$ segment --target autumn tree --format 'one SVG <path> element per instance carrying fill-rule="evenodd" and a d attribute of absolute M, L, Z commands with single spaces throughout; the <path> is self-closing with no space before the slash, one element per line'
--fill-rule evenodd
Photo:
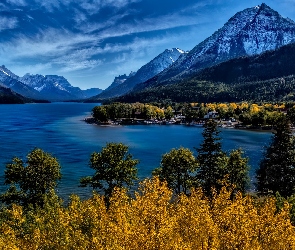
<path fill-rule="evenodd" d="M 0 200 L 6 204 L 10 204 L 14 203 L 26 206 L 30 204 L 43 206 L 43 204 L 45 195 L 50 193 L 56 186 L 59 179 L 61 179 L 60 165 L 55 157 L 54 157 L 40 149 L 36 148 L 27 155 L 27 160 L 25 164 L 22 159 L 16 157 L 11 161 L 13 162 L 6 165 L 5 176 L 5 184 L 10 186 L 6 192 L 0 196 Z"/>
<path fill-rule="evenodd" d="M 90 159 L 90 167 L 95 170 L 94 176 L 90 176 L 81 178 L 80 183 L 82 187 L 90 186 L 96 189 L 100 189 L 104 192 L 106 196 L 110 196 L 115 187 L 121 188 L 125 186 L 130 186 L 134 183 L 132 182 L 137 179 L 137 170 L 136 166 L 139 161 L 132 158 L 132 155 L 128 153 L 128 146 L 121 143 L 108 143 L 105 148 L 103 146 L 101 153 L 93 152 Z"/>
<path fill-rule="evenodd" d="M 160 167 L 153 171 L 153 175 L 158 175 L 161 181 L 167 181 L 168 186 L 175 191 L 176 194 L 182 193 L 187 194 L 192 186 L 196 186 L 196 180 L 195 175 L 197 168 L 197 163 L 195 158 L 193 154 L 189 149 L 182 147 L 178 149 L 172 149 L 169 153 L 163 154 L 161 162 Z"/>
<path fill-rule="evenodd" d="M 257 185 L 257 189 L 260 193 L 265 194 L 270 192 L 274 193 L 278 192 L 284 197 L 292 195 L 294 193 L 295 183 L 295 142 L 294 137 L 290 128 L 290 123 L 286 118 L 282 118 L 277 124 L 276 129 L 270 144 L 265 151 L 264 156 L 256 173 Z"/>
<path fill-rule="evenodd" d="M 200 146 L 197 150 L 198 154 L 197 156 L 197 160 L 199 164 L 199 168 L 197 176 L 200 181 L 203 188 L 206 194 L 208 194 L 211 192 L 211 188 L 216 187 L 214 188 L 220 189 L 221 186 L 220 181 L 222 181 L 226 173 L 225 169 L 226 165 L 226 154 L 222 151 L 221 144 L 219 134 L 220 132 L 217 127 L 217 123 L 214 120 L 210 119 L 206 121 L 204 126 L 204 130 L 202 134 L 203 136 L 203 141 Z"/>

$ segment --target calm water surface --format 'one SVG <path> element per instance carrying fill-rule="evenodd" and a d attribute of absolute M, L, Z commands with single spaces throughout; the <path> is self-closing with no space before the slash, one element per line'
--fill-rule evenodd
<path fill-rule="evenodd" d="M 202 139 L 202 128 L 179 125 L 147 125 L 104 127 L 87 124 L 82 121 L 84 117 L 89 116 L 93 107 L 98 104 L 60 103 L 45 104 L 7 105 L 0 105 L 1 122 L 0 127 L 1 148 L 0 153 L 0 191 L 6 190 L 3 185 L 5 164 L 11 161 L 14 156 L 24 158 L 34 147 L 39 147 L 57 157 L 61 163 L 63 176 L 58 188 L 59 194 L 65 197 L 73 193 L 83 196 L 88 196 L 92 192 L 88 189 L 78 187 L 80 177 L 93 174 L 88 164 L 91 153 L 100 150 L 108 142 L 122 142 L 128 145 L 133 156 L 140 160 L 139 169 L 139 177 L 143 178 L 151 175 L 151 171 L 158 166 L 161 159 L 161 155 L 181 146 L 189 148 L 195 152 L 194 147 L 198 147 Z M 242 148 L 250 159 L 251 173 L 252 178 L 261 158 L 264 146 L 268 144 L 271 134 L 266 132 L 255 132 L 230 129 L 223 129 L 221 134 L 223 149 L 227 151 L 237 148 Z"/>

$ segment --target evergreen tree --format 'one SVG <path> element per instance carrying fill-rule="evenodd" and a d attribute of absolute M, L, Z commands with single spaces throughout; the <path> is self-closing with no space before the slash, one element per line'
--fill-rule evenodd
<path fill-rule="evenodd" d="M 260 163 L 259 168 L 256 173 L 257 183 L 257 190 L 262 194 L 266 194 L 270 192 L 274 193 L 278 192 L 284 197 L 292 195 L 294 193 L 295 183 L 295 142 L 294 137 L 290 128 L 290 123 L 286 118 L 282 118 L 277 124 L 276 131 L 274 135 L 270 144 L 264 153 L 264 157 Z"/>
<path fill-rule="evenodd" d="M 227 159 L 226 154 L 221 150 L 221 144 L 219 134 L 220 132 L 217 127 L 217 123 L 214 120 L 210 119 L 206 121 L 204 130 L 202 134 L 203 136 L 203 142 L 197 150 L 198 153 L 197 160 L 199 164 L 199 169 L 197 174 L 197 178 L 199 179 L 205 193 L 210 195 L 211 190 L 214 186 L 218 191 L 221 187 L 221 181 L 223 180 L 226 173 L 226 165 Z"/>

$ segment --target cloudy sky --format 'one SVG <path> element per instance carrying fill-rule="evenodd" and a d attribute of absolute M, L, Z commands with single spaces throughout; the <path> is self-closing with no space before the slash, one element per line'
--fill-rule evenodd
<path fill-rule="evenodd" d="M 176 47 L 185 50 L 191 49 L 221 27 L 238 11 L 261 4 L 261 2 L 249 0 L 129 0 L 0 0 L 0 65 L 4 65 L 20 77 L 26 73 L 47 75 L 52 74 L 62 75 L 67 78 L 72 85 L 84 89 L 92 87 L 98 87 L 104 89 L 111 84 L 115 76 L 137 70 L 166 49 Z M 283 16 L 295 20 L 295 0 L 264 0 L 264 2 Z"/>

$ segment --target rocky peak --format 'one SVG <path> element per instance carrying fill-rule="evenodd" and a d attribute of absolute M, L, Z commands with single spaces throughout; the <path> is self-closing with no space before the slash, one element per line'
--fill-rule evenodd
<path fill-rule="evenodd" d="M 235 14 L 234 16 L 230 18 L 226 24 L 212 35 L 196 46 L 187 54 L 181 57 L 170 67 L 157 76 L 157 83 L 166 81 L 173 82 L 172 77 L 176 80 L 183 77 L 187 74 L 209 67 L 236 57 L 259 54 L 268 50 L 273 50 L 290 43 L 295 42 L 295 23 L 289 19 L 283 17 L 277 12 L 264 3 L 255 7 L 248 8 Z"/>

